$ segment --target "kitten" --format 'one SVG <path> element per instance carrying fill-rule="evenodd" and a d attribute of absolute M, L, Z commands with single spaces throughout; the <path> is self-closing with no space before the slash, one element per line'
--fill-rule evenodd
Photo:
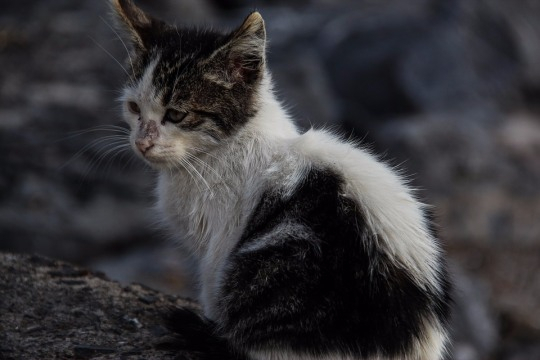
<path fill-rule="evenodd" d="M 128 34 L 132 48 L 128 61 L 131 72 L 122 97 L 125 119 L 130 126 L 133 149 L 146 163 L 158 170 L 157 205 L 162 217 L 196 264 L 204 319 L 186 310 L 179 310 L 175 317 L 177 330 L 184 334 L 183 344 L 205 354 L 206 358 L 292 359 L 442 359 L 448 342 L 449 282 L 441 250 L 433 234 L 423 205 L 416 200 L 399 175 L 369 152 L 323 131 L 311 130 L 301 134 L 275 97 L 265 58 L 266 35 L 263 19 L 258 12 L 251 13 L 238 28 L 230 33 L 175 27 L 149 16 L 128 0 L 112 0 L 113 8 L 120 25 Z"/>

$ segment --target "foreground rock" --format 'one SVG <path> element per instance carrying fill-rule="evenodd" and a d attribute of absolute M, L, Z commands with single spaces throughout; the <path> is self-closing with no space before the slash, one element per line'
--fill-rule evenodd
<path fill-rule="evenodd" d="M 94 272 L 62 262 L 34 255 L 19 255 L 0 253 L 0 360 L 25 359 L 159 359 L 194 360 L 201 359 L 201 353 L 173 350 L 170 345 L 171 335 L 163 325 L 163 316 L 173 307 L 186 307 L 198 309 L 195 302 L 159 292 L 140 285 L 123 286 L 106 278 L 102 273 Z M 451 359 L 460 360 L 495 359 L 499 360 L 540 359 L 540 347 L 534 339 L 538 337 L 530 327 L 523 324 L 513 324 L 508 318 L 503 325 L 518 336 L 500 337 L 500 324 L 494 322 L 489 304 L 490 298 L 486 283 L 468 276 L 454 263 L 452 269 L 455 285 Z"/>
<path fill-rule="evenodd" d="M 170 307 L 177 306 L 195 307 L 195 303 L 173 296 L 163 294 L 139 285 L 123 286 L 107 279 L 104 275 L 75 267 L 66 263 L 37 256 L 0 254 L 0 359 L 44 359 L 49 358 L 72 359 L 186 359 L 191 357 L 169 351 L 166 345 L 168 332 L 162 325 L 162 317 Z"/>

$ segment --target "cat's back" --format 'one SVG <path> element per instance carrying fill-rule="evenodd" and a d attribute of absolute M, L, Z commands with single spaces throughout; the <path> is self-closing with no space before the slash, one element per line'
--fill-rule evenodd
<path fill-rule="evenodd" d="M 398 170 L 392 168 L 369 151 L 350 141 L 344 141 L 329 132 L 321 130 L 310 130 L 291 142 L 291 152 L 308 168 L 323 169 L 328 175 L 339 179 L 340 185 L 336 190 L 358 208 L 358 214 L 366 224 L 380 249 L 386 252 L 390 258 L 409 270 L 414 278 L 421 286 L 439 288 L 437 279 L 440 268 L 440 247 L 432 232 L 432 226 L 426 210 L 426 206 L 418 201 Z"/>
<path fill-rule="evenodd" d="M 285 182 L 273 181 L 262 195 L 233 253 L 224 280 L 218 307 L 222 310 L 219 321 L 232 339 L 236 339 L 249 348 L 263 348 L 269 343 L 312 353 L 350 353 L 353 357 L 385 359 L 439 359 L 446 342 L 445 323 L 448 311 L 448 286 L 444 267 L 436 241 L 430 234 L 420 206 L 397 174 L 370 154 L 325 132 L 312 130 L 288 142 L 282 149 L 286 154 L 281 159 L 295 176 L 282 172 Z M 267 353 L 260 358 L 273 358 Z"/>

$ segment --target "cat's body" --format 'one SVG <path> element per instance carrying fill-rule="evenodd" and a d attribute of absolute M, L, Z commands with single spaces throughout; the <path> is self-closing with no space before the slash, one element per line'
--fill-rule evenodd
<path fill-rule="evenodd" d="M 264 64 L 264 24 L 258 12 L 250 15 L 239 29 L 228 35 L 179 30 L 146 16 L 129 1 L 113 1 L 114 7 L 132 37 L 135 50 L 131 59 L 133 77 L 125 90 L 126 117 L 132 128 L 132 142 L 136 151 L 149 163 L 160 170 L 157 189 L 158 207 L 162 217 L 196 264 L 204 313 L 219 337 L 225 339 L 232 352 L 255 359 L 403 359 L 434 360 L 443 358 L 448 338 L 449 287 L 444 262 L 421 204 L 416 201 L 400 176 L 369 153 L 326 132 L 313 130 L 300 134 L 273 94 L 270 76 Z"/>

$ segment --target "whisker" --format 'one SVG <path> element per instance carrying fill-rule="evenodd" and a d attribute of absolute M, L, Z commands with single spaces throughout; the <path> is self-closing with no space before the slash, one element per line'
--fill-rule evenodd
<path fill-rule="evenodd" d="M 112 93 L 117 95 L 121 95 L 125 92 L 124 91 L 120 89 L 121 90 L 117 89 L 102 89 L 101 91 L 109 93 Z"/>
<path fill-rule="evenodd" d="M 87 144 L 82 148 L 76 152 L 73 156 L 62 165 L 61 165 L 59 169 L 61 170 L 67 167 L 68 166 L 80 157 L 84 153 L 88 150 L 94 146 L 94 142 L 99 140 L 98 138 L 97 140 L 93 140 L 93 141 Z"/>
<path fill-rule="evenodd" d="M 195 173 L 198 177 L 203 183 L 211 193 L 213 196 L 213 192 L 208 183 L 201 174 L 192 163 L 188 162 L 190 161 L 186 159 L 182 159 L 186 162 L 184 163 L 189 166 Z"/>
<path fill-rule="evenodd" d="M 110 135 L 108 136 L 104 136 L 97 139 L 95 139 L 88 144 L 89 148 L 93 147 L 96 148 L 99 144 L 100 146 L 103 144 L 107 145 L 108 142 L 115 141 L 125 143 L 129 143 L 128 138 L 121 135 Z"/>
<path fill-rule="evenodd" d="M 108 155 L 111 151 L 124 152 L 128 150 L 129 144 L 124 141 L 117 140 L 117 141 L 105 144 L 106 145 L 97 149 L 97 151 L 102 153 L 97 157 L 93 157 L 87 167 L 82 177 L 81 182 L 84 182 L 89 174 L 94 171 L 97 166 L 101 163 L 103 158 Z M 109 165 L 112 160 L 114 156 L 109 160 Z M 95 147 L 95 144 L 92 143 L 91 145 Z"/>
<path fill-rule="evenodd" d="M 124 127 L 112 125 L 103 125 L 81 130 L 69 132 L 67 133 L 68 135 L 60 139 L 56 140 L 58 142 L 67 140 L 83 135 L 96 132 L 109 132 L 120 133 L 128 135 L 130 134 L 130 130 Z"/>
<path fill-rule="evenodd" d="M 107 161 L 105 165 L 106 166 L 105 173 L 109 172 L 115 159 L 119 157 L 121 155 L 125 155 L 127 152 L 128 148 L 127 144 L 120 144 L 106 151 L 107 152 L 102 155 L 102 158 L 98 164 L 99 167 L 102 161 L 103 163 L 103 160 L 108 159 L 105 161 Z M 112 152 L 112 156 L 109 157 L 109 156 Z"/>
<path fill-rule="evenodd" d="M 218 172 L 211 166 L 207 163 L 205 162 L 201 159 L 192 154 L 187 153 L 186 155 L 187 157 L 203 167 L 203 171 L 205 169 L 211 170 L 210 171 L 220 179 L 221 179 L 222 175 Z"/>
<path fill-rule="evenodd" d="M 129 145 L 129 140 L 128 136 L 115 134 L 116 135 L 111 135 L 98 138 L 93 140 L 87 144 L 79 150 L 68 160 L 61 166 L 60 165 L 60 170 L 64 169 L 78 159 L 86 152 L 90 149 L 108 142 L 114 139 L 115 143 L 124 143 Z"/>
<path fill-rule="evenodd" d="M 122 64 L 107 50 L 100 44 L 90 36 L 88 36 L 91 40 L 107 54 L 121 67 L 131 81 L 133 81 L 132 77 Z"/>
<path fill-rule="evenodd" d="M 202 190 L 198 182 L 192 172 L 185 164 L 185 159 L 179 159 L 179 165 L 181 165 L 183 169 L 185 169 L 199 190 L 200 191 Z M 175 166 L 179 171 L 180 169 L 177 164 Z"/>
<path fill-rule="evenodd" d="M 102 150 L 104 150 L 100 156 L 100 159 L 102 159 L 110 154 L 110 153 L 120 149 L 126 150 L 129 146 L 129 144 L 117 142 L 113 143 L 107 144 L 113 147 L 107 149 L 103 148 Z"/>
<path fill-rule="evenodd" d="M 125 151 L 130 149 L 126 148 L 121 151 L 121 156 L 120 160 L 124 160 L 127 155 L 127 161 L 124 162 L 124 164 L 120 170 L 122 172 L 129 168 L 134 164 L 136 160 L 139 160 L 137 158 L 132 151 Z"/>
<path fill-rule="evenodd" d="M 99 156 L 91 161 L 89 166 L 83 178 L 85 177 L 96 168 L 101 168 L 101 164 L 108 155 L 112 153 L 116 153 L 113 157 L 109 158 L 108 162 L 109 166 L 118 152 L 125 151 L 128 149 L 129 144 L 121 143 L 115 143 L 107 144 L 111 146 L 110 148 L 103 148 L 99 151 L 103 151 Z M 104 170 L 107 172 L 107 169 Z"/>
<path fill-rule="evenodd" d="M 124 41 L 123 40 L 114 28 L 101 16 L 100 17 L 100 18 L 114 33 L 116 35 L 123 45 L 125 49 L 129 59 L 132 71 L 134 74 L 134 68 L 132 59 L 129 51 Z"/>
<path fill-rule="evenodd" d="M 216 156 L 208 152 L 203 150 L 203 149 L 197 147 L 193 147 L 189 149 L 202 153 L 214 159 L 221 161 L 223 159 L 221 158 Z"/>

